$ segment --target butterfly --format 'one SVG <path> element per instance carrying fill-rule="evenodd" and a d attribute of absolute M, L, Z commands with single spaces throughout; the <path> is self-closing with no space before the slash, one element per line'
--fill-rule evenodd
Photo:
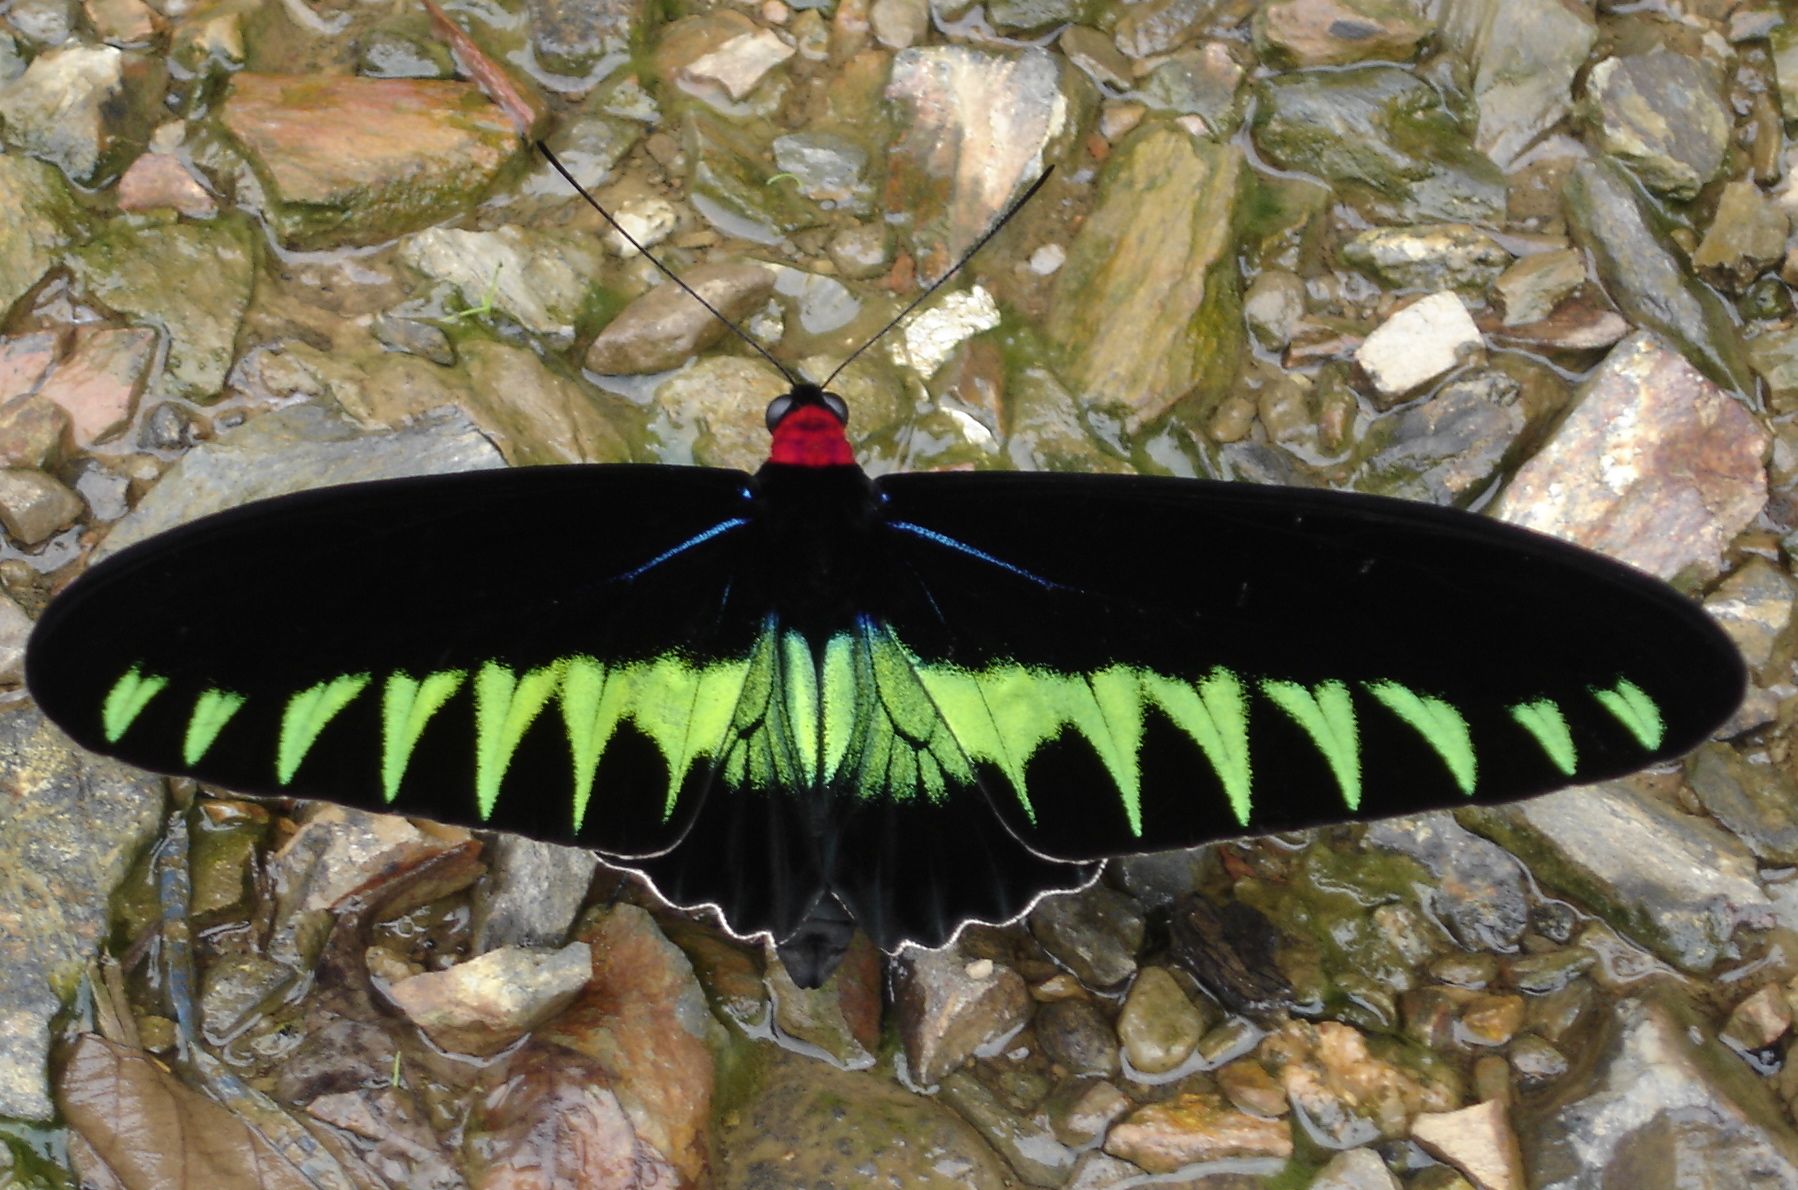
<path fill-rule="evenodd" d="M 1085 886 L 1108 856 L 1510 798 L 1625 774 L 1684 753 L 1707 738 L 1742 698 L 1746 672 L 1727 638 L 1697 605 L 1647 575 L 1570 545 L 1472 514 L 1363 495 L 1167 478 L 985 472 L 870 476 L 854 461 L 841 398 L 803 381 L 769 405 L 770 458 L 757 472 L 654 465 L 548 467 L 346 485 L 250 504 L 172 530 L 97 563 L 49 605 L 30 638 L 26 680 L 40 708 L 86 749 L 251 794 L 317 798 L 584 846 L 642 874 L 675 906 L 714 906 L 734 934 L 769 936 L 802 986 L 826 979 L 858 925 L 884 950 L 945 944 L 966 921 L 1007 922 L 1046 894 Z"/>

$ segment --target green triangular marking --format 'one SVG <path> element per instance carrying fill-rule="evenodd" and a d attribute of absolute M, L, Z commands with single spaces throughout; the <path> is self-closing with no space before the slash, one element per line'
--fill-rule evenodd
<path fill-rule="evenodd" d="M 1619 678 L 1612 689 L 1591 688 L 1591 693 L 1631 734 L 1645 750 L 1655 751 L 1664 740 L 1665 726 L 1657 704 L 1641 689 L 1627 679 Z"/>
<path fill-rule="evenodd" d="M 1383 681 L 1363 684 L 1370 694 L 1418 732 L 1445 763 L 1462 792 L 1470 797 L 1475 789 L 1477 771 L 1476 758 L 1468 725 L 1458 710 L 1440 699 L 1419 695 L 1396 681 Z"/>
<path fill-rule="evenodd" d="M 215 688 L 206 690 L 198 697 L 186 731 L 183 746 L 183 763 L 190 767 L 198 763 L 210 748 L 224 726 L 244 703 L 244 696 Z"/>
<path fill-rule="evenodd" d="M 597 714 L 604 686 L 605 669 L 596 659 L 583 655 L 568 659 L 565 665 L 560 696 L 560 707 L 570 746 L 572 765 L 572 824 L 574 833 L 579 835 L 590 800 L 599 757 L 608 741 L 598 737 Z"/>
<path fill-rule="evenodd" d="M 821 708 L 819 698 L 818 667 L 809 645 L 802 634 L 790 630 L 783 633 L 781 682 L 785 699 L 785 716 L 799 763 L 803 768 L 810 787 L 815 787 L 819 779 Z"/>
<path fill-rule="evenodd" d="M 1577 753 L 1568 725 L 1557 704 L 1552 700 L 1545 698 L 1509 708 L 1511 715 L 1539 744 L 1555 767 L 1566 776 L 1573 776 L 1577 765 Z"/>
<path fill-rule="evenodd" d="M 847 634 L 838 634 L 831 637 L 825 648 L 820 703 L 823 737 L 820 781 L 834 781 L 850 746 L 857 726 L 864 719 L 865 711 L 858 698 L 859 688 L 856 677 L 854 640 Z"/>
<path fill-rule="evenodd" d="M 1250 761 L 1247 734 L 1247 702 L 1240 680 L 1229 670 L 1217 666 L 1196 685 L 1150 672 L 1142 677 L 1145 693 L 1159 706 L 1172 723 L 1188 735 L 1211 764 L 1239 825 L 1247 827 L 1252 810 Z"/>
<path fill-rule="evenodd" d="M 518 679 L 510 668 L 490 660 L 478 670 L 475 680 L 476 724 L 476 757 L 475 790 L 478 815 L 483 822 L 491 816 L 507 768 L 527 729 L 561 682 L 562 661 L 528 671 Z"/>
<path fill-rule="evenodd" d="M 1142 831 L 1140 776 L 1140 751 L 1144 720 L 1143 687 L 1137 671 L 1120 666 L 1111 666 L 1092 675 L 1088 683 L 1099 718 L 1093 723 L 1084 713 L 1074 724 L 1088 739 L 1113 779 L 1132 835 L 1140 838 Z"/>
<path fill-rule="evenodd" d="M 370 679 L 368 673 L 341 676 L 315 685 L 294 695 L 283 712 L 277 754 L 277 780 L 282 785 L 287 785 L 326 724 L 366 687 Z"/>
<path fill-rule="evenodd" d="M 1262 692 L 1305 730 L 1324 757 L 1339 784 L 1345 804 L 1350 811 L 1358 810 L 1361 792 L 1357 726 L 1349 689 L 1341 681 L 1329 680 L 1309 689 L 1299 683 L 1265 680 L 1260 684 Z"/>
<path fill-rule="evenodd" d="M 382 718 L 383 729 L 382 783 L 385 800 L 390 804 L 395 800 L 412 754 L 429 720 L 456 691 L 465 679 L 465 670 L 433 672 L 420 682 L 401 670 L 390 675 L 383 691 Z"/>
<path fill-rule="evenodd" d="M 108 743 L 116 743 L 152 698 L 167 686 L 167 677 L 142 674 L 138 666 L 134 664 L 115 684 L 104 700 L 102 707 L 102 721 L 104 737 Z"/>

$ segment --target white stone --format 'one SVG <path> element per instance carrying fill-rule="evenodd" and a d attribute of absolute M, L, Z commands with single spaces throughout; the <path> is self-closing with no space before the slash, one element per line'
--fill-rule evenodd
<path fill-rule="evenodd" d="M 934 305 L 923 310 L 905 324 L 900 338 L 894 341 L 891 354 L 897 363 L 910 367 L 922 377 L 928 378 L 947 360 L 961 342 L 1000 324 L 1000 313 L 992 295 L 977 284 L 966 291 L 948 294 Z"/>
<path fill-rule="evenodd" d="M 1452 292 L 1444 291 L 1425 297 L 1392 315 L 1368 336 L 1356 353 L 1356 359 L 1382 394 L 1396 396 L 1408 393 L 1455 368 L 1483 345 L 1483 337 L 1460 299 Z"/>
<path fill-rule="evenodd" d="M 796 51 L 771 30 L 763 29 L 751 34 L 747 33 L 731 39 L 712 52 L 699 57 L 682 69 L 681 74 L 695 81 L 716 84 L 724 89 L 733 101 L 742 101 L 773 68 L 787 61 Z"/>

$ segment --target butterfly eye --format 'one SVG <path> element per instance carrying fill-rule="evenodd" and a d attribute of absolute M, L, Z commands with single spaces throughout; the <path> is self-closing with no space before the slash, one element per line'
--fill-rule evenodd
<path fill-rule="evenodd" d="M 768 406 L 765 415 L 766 425 L 769 431 L 773 432 L 792 409 L 794 402 L 792 394 L 788 393 L 775 398 Z"/>
<path fill-rule="evenodd" d="M 837 394 L 826 392 L 821 395 L 825 405 L 840 423 L 847 424 L 848 418 L 848 408 L 846 402 Z"/>

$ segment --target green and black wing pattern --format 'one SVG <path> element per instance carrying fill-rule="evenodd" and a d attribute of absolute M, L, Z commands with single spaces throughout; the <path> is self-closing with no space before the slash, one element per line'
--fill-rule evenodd
<path fill-rule="evenodd" d="M 42 708 L 84 746 L 142 766 L 254 793 L 313 797 L 578 843 L 621 857 L 665 852 L 685 834 L 753 670 L 764 620 L 728 600 L 748 513 L 748 475 L 675 467 L 568 467 L 480 473 L 325 489 L 243 507 L 169 532 L 105 560 L 53 602 L 35 630 L 28 656 L 28 685 Z"/>
<path fill-rule="evenodd" d="M 1501 523 L 1424 505 L 1334 493 L 1173 480 L 1033 475 L 898 475 L 879 481 L 890 546 L 914 593 L 879 638 L 917 674 L 919 718 L 927 706 L 1015 835 L 1041 854 L 1069 860 L 1189 845 L 1220 838 L 1518 797 L 1623 774 L 1684 753 L 1708 737 L 1739 703 L 1746 677 L 1735 648 L 1700 608 L 1655 580 L 1585 551 Z"/>

